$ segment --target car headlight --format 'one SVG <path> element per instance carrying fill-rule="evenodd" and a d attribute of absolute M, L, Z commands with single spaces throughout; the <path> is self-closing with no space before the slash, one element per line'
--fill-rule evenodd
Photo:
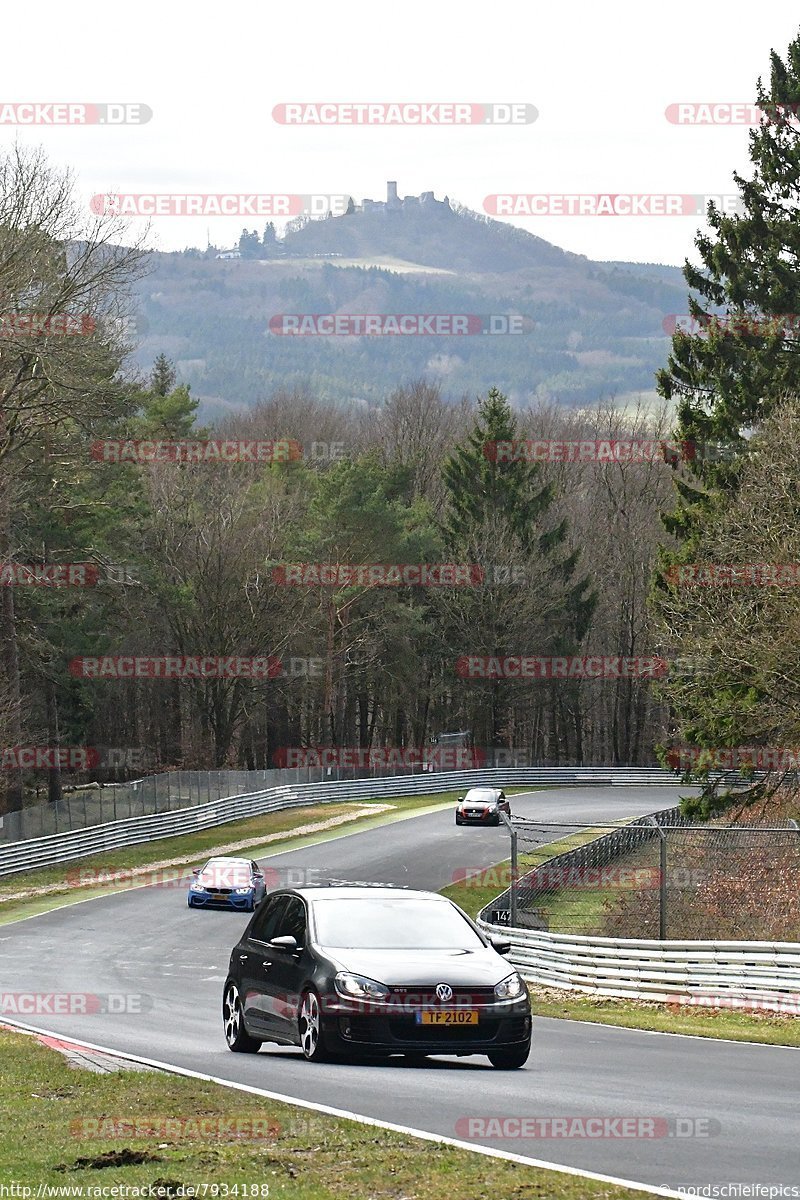
<path fill-rule="evenodd" d="M 238 887 L 233 889 L 233 893 L 237 895 L 241 895 L 248 894 L 253 890 L 251 886 L 246 887 Z"/>
<path fill-rule="evenodd" d="M 196 880 L 190 884 L 190 891 L 201 891 L 205 889 L 203 884 Z"/>
<path fill-rule="evenodd" d="M 514 972 L 502 980 L 494 987 L 494 993 L 497 999 L 503 1000 L 515 998 L 523 994 L 525 987 L 524 983 L 521 977 L 517 972 Z"/>
<path fill-rule="evenodd" d="M 334 982 L 337 993 L 345 998 L 371 1000 L 381 1000 L 390 998 L 390 989 L 383 984 L 369 978 L 346 972 L 340 972 L 336 974 Z"/>

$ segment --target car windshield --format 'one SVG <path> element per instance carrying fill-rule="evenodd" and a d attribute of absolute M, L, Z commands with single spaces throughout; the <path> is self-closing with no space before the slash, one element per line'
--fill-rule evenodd
<path fill-rule="evenodd" d="M 487 789 L 473 789 L 468 791 L 465 797 L 465 802 L 491 803 L 495 803 L 497 799 L 496 793 Z"/>
<path fill-rule="evenodd" d="M 347 897 L 314 901 L 314 915 L 318 941 L 321 945 L 334 948 L 390 949 L 450 949 L 473 950 L 482 948 L 484 944 L 456 908 L 446 902 L 422 899 L 365 898 Z"/>
<path fill-rule="evenodd" d="M 210 886 L 227 887 L 243 887 L 250 885 L 250 868 L 246 862 L 234 862 L 222 860 L 210 860 L 202 870 L 200 876 L 201 880 Z"/>

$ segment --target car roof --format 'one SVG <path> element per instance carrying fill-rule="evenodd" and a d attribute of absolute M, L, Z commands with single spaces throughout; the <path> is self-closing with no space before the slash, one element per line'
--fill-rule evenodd
<path fill-rule="evenodd" d="M 270 896 L 275 896 L 280 892 L 299 896 L 310 901 L 325 899 L 350 899 L 357 897 L 366 901 L 376 899 L 425 899 L 447 904 L 451 903 L 448 898 L 429 891 L 408 889 L 399 887 L 379 886 L 356 884 L 343 886 L 319 884 L 319 885 L 280 889 L 270 892 Z"/>
<path fill-rule="evenodd" d="M 251 860 L 245 858 L 220 856 L 215 855 L 208 858 L 207 862 L 238 863 L 242 863 L 250 865 Z"/>
<path fill-rule="evenodd" d="M 502 790 L 501 788 L 484 786 L 478 786 L 468 789 L 466 794 L 481 793 L 485 793 L 495 795 L 499 795 Z"/>

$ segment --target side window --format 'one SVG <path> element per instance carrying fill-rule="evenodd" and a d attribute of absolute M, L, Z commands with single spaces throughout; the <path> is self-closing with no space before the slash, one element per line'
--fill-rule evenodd
<path fill-rule="evenodd" d="M 282 921 L 283 914 L 291 897 L 284 895 L 278 895 L 267 900 L 261 909 L 248 936 L 252 939 L 266 942 L 279 935 L 276 931 L 278 926 Z"/>
<path fill-rule="evenodd" d="M 294 936 L 298 946 L 304 946 L 306 941 L 306 914 L 303 902 L 298 897 L 290 897 L 286 909 L 282 911 L 279 922 L 280 926 L 277 933 L 271 936 L 282 936 L 289 935 Z"/>

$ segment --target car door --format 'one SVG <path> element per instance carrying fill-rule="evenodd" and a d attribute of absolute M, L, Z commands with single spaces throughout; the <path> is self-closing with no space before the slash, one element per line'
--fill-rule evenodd
<path fill-rule="evenodd" d="M 265 878 L 263 873 L 258 865 L 254 860 L 250 862 L 251 871 L 254 887 L 254 908 L 258 905 L 264 897 L 266 891 Z"/>
<path fill-rule="evenodd" d="M 300 991 L 307 973 L 307 932 L 308 924 L 305 904 L 299 896 L 288 896 L 288 902 L 279 914 L 276 931 L 272 933 L 272 937 L 291 936 L 295 938 L 297 950 L 293 951 L 272 946 L 267 948 L 266 958 L 272 965 L 265 971 L 264 980 L 265 993 L 262 1006 L 265 1019 L 272 1033 L 288 1042 L 295 1040 L 297 1029 L 296 1023 L 300 1002 Z"/>
<path fill-rule="evenodd" d="M 267 1017 L 267 976 L 272 964 L 267 944 L 276 934 L 282 915 L 290 898 L 286 893 L 279 893 L 266 899 L 256 915 L 247 935 L 237 947 L 241 984 L 240 990 L 247 1026 L 254 1035 L 269 1031 L 271 1024 Z"/>

